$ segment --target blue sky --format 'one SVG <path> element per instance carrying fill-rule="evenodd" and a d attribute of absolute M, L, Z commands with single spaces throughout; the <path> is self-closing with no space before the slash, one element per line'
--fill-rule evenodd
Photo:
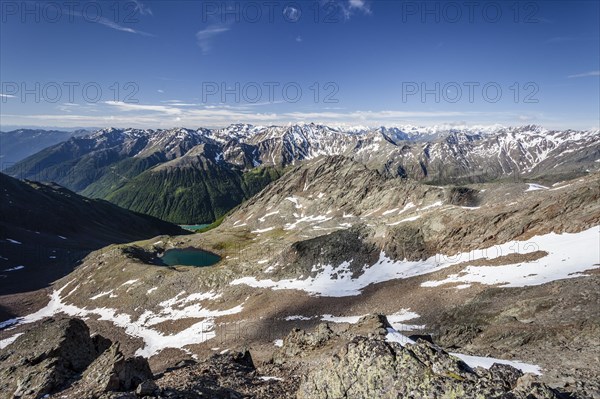
<path fill-rule="evenodd" d="M 597 128 L 600 117 L 600 3 L 596 1 L 425 1 L 326 0 L 302 1 L 142 1 L 15 2 L 2 0 L 0 42 L 0 127 L 3 131 L 16 126 L 67 127 L 218 127 L 232 123 L 279 124 L 294 122 L 315 122 L 350 125 L 541 124 L 549 128 Z"/>

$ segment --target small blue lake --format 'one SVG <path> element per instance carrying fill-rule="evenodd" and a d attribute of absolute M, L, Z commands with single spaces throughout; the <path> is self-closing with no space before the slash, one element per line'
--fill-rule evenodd
<path fill-rule="evenodd" d="M 201 250 L 192 248 L 186 249 L 171 249 L 166 251 L 160 259 L 165 265 L 172 266 L 189 266 L 204 267 L 214 265 L 222 259 L 218 255 Z"/>
<path fill-rule="evenodd" d="M 205 228 L 206 227 L 210 225 L 208 224 L 197 224 L 193 225 L 180 225 L 181 228 L 191 231 L 195 231 L 199 229 Z"/>

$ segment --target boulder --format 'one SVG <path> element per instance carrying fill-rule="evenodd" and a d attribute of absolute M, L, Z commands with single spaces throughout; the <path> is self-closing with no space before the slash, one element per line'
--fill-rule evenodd
<path fill-rule="evenodd" d="M 97 356 L 96 348 L 90 336 L 88 327 L 83 321 L 73 318 L 64 319 L 48 319 L 19 337 L 10 345 L 0 351 L 0 391 L 6 393 L 8 397 L 17 397 L 22 399 L 37 398 L 54 392 L 70 384 Z"/>
<path fill-rule="evenodd" d="M 115 343 L 92 363 L 83 374 L 81 381 L 81 386 L 86 392 L 97 393 L 101 393 L 109 391 L 130 391 L 135 389 L 144 381 L 151 380 L 153 376 L 147 360 L 143 357 L 125 358 L 120 350 L 119 344 Z"/>
<path fill-rule="evenodd" d="M 152 380 L 148 380 L 144 381 L 138 385 L 135 391 L 136 395 L 143 397 L 144 396 L 148 396 L 153 394 L 158 388 L 157 384 Z"/>

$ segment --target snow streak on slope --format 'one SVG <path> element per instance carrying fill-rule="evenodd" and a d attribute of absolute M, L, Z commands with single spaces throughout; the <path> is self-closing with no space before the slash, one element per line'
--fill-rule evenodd
<path fill-rule="evenodd" d="M 445 280 L 423 282 L 422 287 L 435 287 L 450 283 L 478 283 L 490 285 L 500 284 L 506 287 L 519 287 L 531 285 L 538 285 L 556 280 L 581 276 L 583 271 L 600 267 L 600 225 L 582 232 L 574 234 L 558 234 L 552 233 L 542 236 L 535 237 L 524 245 L 519 253 L 526 253 L 541 250 L 549 253 L 540 259 L 528 262 L 497 266 L 468 266 L 460 272 L 449 276 Z M 520 245 L 516 243 L 512 245 Z"/>
<path fill-rule="evenodd" d="M 431 273 L 461 263 L 481 259 L 493 259 L 512 254 L 525 254 L 543 250 L 549 254 L 535 261 L 501 266 L 470 266 L 465 269 L 465 275 L 453 275 L 442 281 L 422 283 L 423 287 L 435 287 L 446 283 L 463 282 L 461 283 L 476 282 L 513 287 L 543 284 L 554 280 L 578 277 L 586 270 L 600 267 L 599 225 L 579 233 L 549 234 L 534 237 L 527 241 L 513 241 L 491 247 L 458 254 L 453 256 L 437 255 L 426 260 L 414 261 L 398 261 L 390 259 L 382 251 L 379 261 L 371 266 L 365 266 L 363 274 L 353 279 L 349 263 L 345 262 L 337 267 L 330 265 L 317 265 L 313 270 L 318 272 L 315 277 L 304 279 L 287 279 L 275 281 L 270 279 L 259 280 L 254 277 L 239 278 L 231 282 L 232 285 L 245 284 L 252 287 L 269 288 L 276 290 L 289 289 L 301 290 L 316 296 L 337 297 L 359 295 L 362 289 L 369 285 L 395 279 L 407 278 Z"/>
<path fill-rule="evenodd" d="M 218 294 L 210 293 L 196 293 L 185 297 L 185 292 L 180 293 L 175 297 L 160 304 L 161 310 L 156 313 L 147 311 L 136 320 L 126 313 L 118 313 L 117 309 L 103 308 L 87 309 L 64 303 L 61 294 L 71 283 L 71 281 L 51 294 L 50 301 L 45 307 L 34 313 L 19 319 L 20 323 L 25 324 L 35 322 L 60 313 L 82 318 L 99 316 L 99 320 L 106 320 L 123 329 L 129 336 L 141 338 L 144 342 L 144 346 L 135 353 L 140 356 L 150 357 L 167 348 L 183 348 L 188 345 L 201 343 L 216 336 L 214 318 L 239 313 L 243 310 L 243 305 L 224 310 L 212 310 L 206 309 L 196 302 L 218 298 Z M 192 319 L 191 318 L 202 320 L 177 333 L 171 334 L 165 334 L 151 327 L 168 320 Z"/>

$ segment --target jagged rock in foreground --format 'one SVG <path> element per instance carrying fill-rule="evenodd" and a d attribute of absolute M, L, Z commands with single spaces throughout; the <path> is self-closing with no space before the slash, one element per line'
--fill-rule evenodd
<path fill-rule="evenodd" d="M 286 339 L 276 359 L 281 363 L 287 355 L 296 356 L 294 348 L 303 347 L 305 357 L 313 357 L 308 362 L 320 365 L 311 369 L 300 385 L 297 399 L 344 398 L 352 399 L 383 398 L 458 398 L 462 397 L 487 399 L 496 398 L 550 399 L 560 397 L 551 389 L 537 381 L 535 376 L 529 374 L 525 375 L 519 370 L 507 365 L 494 364 L 489 370 L 481 368 L 473 370 L 467 365 L 435 345 L 420 339 L 416 343 L 403 345 L 389 341 L 391 327 L 384 316 L 365 316 L 359 323 L 340 335 L 334 333 L 324 326 L 319 326 L 313 334 L 295 330 Z M 308 354 L 310 350 L 321 353 L 315 357 Z M 317 361 L 318 357 L 322 358 L 322 362 Z"/>
<path fill-rule="evenodd" d="M 130 391 L 135 389 L 140 385 L 145 382 L 152 379 L 153 375 L 146 359 L 139 357 L 125 359 L 120 350 L 119 344 L 115 343 L 92 363 L 84 373 L 81 382 L 81 390 L 98 395 L 104 392 L 111 391 Z M 148 384 L 145 384 L 145 390 L 148 391 Z"/>
<path fill-rule="evenodd" d="M 400 398 L 560 399 L 559 395 L 532 375 L 507 365 L 495 364 L 488 370 L 479 367 L 474 370 L 436 345 L 421 339 L 400 344 L 401 335 L 394 331 L 384 316 L 373 315 L 364 317 L 346 330 L 335 331 L 326 324 L 320 324 L 313 333 L 295 329 L 285 338 L 283 346 L 274 352 L 272 360 L 256 367 L 248 350 L 218 354 L 199 362 L 182 362 L 167 370 L 155 380 L 145 358 L 139 357 L 125 359 L 118 346 L 98 336 L 91 338 L 86 324 L 78 319 L 48 320 L 20 337 L 0 353 L 1 388 L 8 398 L 19 399 L 47 397 L 56 398 L 125 399 L 146 398 L 194 399 L 207 398 L 224 399 L 247 398 L 347 399 Z"/>
<path fill-rule="evenodd" d="M 0 390 L 11 397 L 28 398 L 36 398 L 55 391 L 66 384 L 89 365 L 97 355 L 93 341 L 90 337 L 88 328 L 82 320 L 74 319 L 58 320 L 50 319 L 17 339 L 12 345 L 0 351 Z"/>
<path fill-rule="evenodd" d="M 393 398 L 404 397 L 427 398 L 457 398 L 461 397 L 489 399 L 494 398 L 559 398 L 552 390 L 532 379 L 530 375 L 524 376 L 519 370 L 507 365 L 495 364 L 488 370 L 482 369 L 470 370 L 468 366 L 437 347 L 421 339 L 415 344 L 404 347 L 399 344 L 365 337 L 356 337 L 328 360 L 321 368 L 310 373 L 300 387 L 298 399 L 341 398 Z"/>
<path fill-rule="evenodd" d="M 125 359 L 119 349 L 118 343 L 111 345 L 110 341 L 98 335 L 91 337 L 87 326 L 83 321 L 73 318 L 49 319 L 17 338 L 15 342 L 0 351 L 0 389 L 7 398 L 32 399 L 55 393 L 70 386 L 77 380 L 82 383 L 77 387 L 77 394 L 70 397 L 85 398 L 95 398 L 109 390 L 133 390 L 141 383 L 153 377 L 146 359 L 140 357 Z"/>

